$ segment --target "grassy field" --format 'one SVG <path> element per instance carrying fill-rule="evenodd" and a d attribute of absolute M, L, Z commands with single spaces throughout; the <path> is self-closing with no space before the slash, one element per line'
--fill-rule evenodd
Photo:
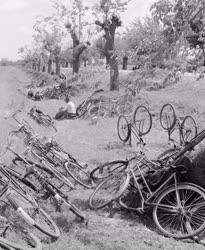
<path fill-rule="evenodd" d="M 15 122 L 10 119 L 5 119 L 17 109 L 20 108 L 22 112 L 21 116 L 27 119 L 31 124 L 37 133 L 41 135 L 54 136 L 57 141 L 69 152 L 75 156 L 79 160 L 88 164 L 90 170 L 99 164 L 116 159 L 124 159 L 136 150 L 135 140 L 132 148 L 121 143 L 118 138 L 116 128 L 117 118 L 108 118 L 100 119 L 96 125 L 91 124 L 91 120 L 65 120 L 54 123 L 59 132 L 55 133 L 51 130 L 41 128 L 28 118 L 27 113 L 31 107 L 35 105 L 41 109 L 44 113 L 54 116 L 60 106 L 64 105 L 63 101 L 51 100 L 36 102 L 29 100 L 17 90 L 25 91 L 25 84 L 30 81 L 29 76 L 24 73 L 21 69 L 10 67 L 2 67 L 0 70 L 0 114 L 1 125 L 0 136 L 2 153 L 5 145 L 8 132 L 16 127 Z M 164 249 L 168 250 L 203 249 L 204 247 L 190 241 L 178 241 L 161 236 L 155 229 L 151 216 L 138 216 L 137 214 L 124 211 L 116 204 L 111 214 L 108 208 L 96 212 L 89 209 L 87 202 L 89 196 L 92 190 L 86 190 L 80 187 L 77 190 L 70 193 L 71 200 L 81 208 L 89 216 L 89 222 L 87 226 L 79 222 L 72 213 L 65 210 L 61 213 L 54 211 L 49 204 L 43 204 L 44 208 L 49 211 L 59 227 L 61 231 L 62 235 L 58 241 L 48 244 L 46 238 L 42 238 L 45 250 L 84 249 L 82 250 L 113 249 L 119 250 L 130 249 Z M 187 73 L 182 78 L 178 84 L 156 91 L 148 91 L 142 90 L 135 100 L 135 106 L 142 104 L 147 103 L 153 115 L 153 128 L 145 139 L 147 143 L 146 150 L 147 155 L 151 158 L 155 158 L 167 145 L 167 134 L 160 128 L 159 117 L 159 113 L 162 105 L 169 102 L 173 104 L 176 109 L 177 115 L 182 116 L 190 113 L 196 120 L 199 128 L 203 128 L 205 117 L 205 101 L 204 97 L 205 93 L 205 87 L 203 79 L 197 82 L 195 76 Z M 73 101 L 78 103 L 89 94 L 89 90 L 79 96 L 73 97 Z M 100 86 L 108 90 L 108 84 L 107 80 L 101 81 Z M 7 153 L 1 156 L 3 160 L 9 161 L 10 157 Z M 124 77 L 130 72 L 121 72 L 121 76 Z M 105 72 L 106 78 L 109 79 L 109 72 Z M 108 96 L 113 94 L 108 91 L 107 92 Z M 22 80 L 23 84 L 15 79 Z"/>

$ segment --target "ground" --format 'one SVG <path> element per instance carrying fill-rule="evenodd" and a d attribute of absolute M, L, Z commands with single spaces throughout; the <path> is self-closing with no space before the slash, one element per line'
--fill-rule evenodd
<path fill-rule="evenodd" d="M 28 118 L 27 113 L 31 107 L 35 105 L 40 108 L 43 112 L 53 116 L 57 112 L 58 108 L 64 105 L 63 101 L 49 100 L 38 102 L 30 101 L 23 95 L 24 87 L 30 80 L 29 76 L 20 68 L 10 67 L 0 67 L 0 112 L 1 128 L 0 132 L 1 146 L 1 161 L 9 161 L 9 154 L 5 152 L 5 144 L 6 146 L 9 131 L 17 127 L 17 123 L 13 119 L 8 117 L 16 110 L 21 109 L 23 115 L 32 125 L 36 132 L 41 135 L 54 136 L 57 141 L 69 152 L 75 156 L 79 160 L 88 164 L 90 170 L 101 163 L 117 159 L 124 159 L 137 149 L 134 142 L 132 148 L 121 143 L 118 138 L 116 128 L 117 118 L 108 118 L 100 119 L 96 125 L 91 124 L 91 120 L 68 120 L 55 122 L 58 132 L 42 128 L 37 125 Z M 87 226 L 78 221 L 72 213 L 65 210 L 62 213 L 54 212 L 48 204 L 44 204 L 44 208 L 50 212 L 60 229 L 62 234 L 58 241 L 49 244 L 43 239 L 43 246 L 45 250 L 81 249 L 85 250 L 110 249 L 167 249 L 165 250 L 178 249 L 182 250 L 189 249 L 203 249 L 203 246 L 197 244 L 190 241 L 178 241 L 164 237 L 157 232 L 150 216 L 140 216 L 134 213 L 129 213 L 120 209 L 117 205 L 114 209 L 114 213 L 110 213 L 108 208 L 98 211 L 91 211 L 88 207 L 87 200 L 91 192 L 80 187 L 74 192 L 70 193 L 71 200 L 81 208 L 89 217 L 89 222 Z M 205 86 L 203 80 L 195 81 L 196 77 L 191 74 L 185 74 L 182 79 L 178 84 L 156 91 L 142 91 L 136 98 L 135 106 L 146 103 L 149 107 L 153 115 L 153 128 L 150 133 L 145 137 L 147 144 L 146 149 L 146 153 L 150 158 L 154 158 L 158 154 L 167 146 L 167 134 L 160 128 L 159 117 L 159 113 L 162 105 L 169 102 L 174 105 L 179 116 L 190 114 L 195 118 L 200 129 L 202 129 L 204 124 L 205 114 L 204 108 L 205 104 Z M 81 97 L 82 99 L 89 94 L 87 93 Z M 78 98 L 75 102 L 79 102 Z"/>

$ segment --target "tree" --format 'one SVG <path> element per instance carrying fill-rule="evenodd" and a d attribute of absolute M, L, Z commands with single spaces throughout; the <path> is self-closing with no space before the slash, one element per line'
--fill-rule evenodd
<path fill-rule="evenodd" d="M 52 66 L 52 61 L 54 61 L 56 66 L 56 74 L 60 76 L 60 64 L 61 44 L 62 40 L 64 36 L 64 33 L 61 25 L 58 19 L 54 16 L 49 16 L 51 17 L 44 17 L 36 21 L 35 26 L 34 24 L 34 29 L 37 33 L 33 36 L 34 40 L 38 42 L 44 51 L 46 50 L 48 54 L 48 65 L 47 72 L 51 74 Z"/>
<path fill-rule="evenodd" d="M 72 5 L 71 9 L 68 9 L 63 3 L 55 2 L 55 8 L 57 11 L 58 15 L 62 20 L 66 20 L 65 27 L 71 36 L 73 48 L 73 58 L 72 62 L 73 68 L 73 73 L 77 73 L 79 72 L 80 62 L 80 56 L 86 48 L 90 45 L 89 41 L 84 42 L 80 41 L 83 40 L 83 30 L 87 24 L 87 23 L 88 22 L 84 21 L 86 12 L 89 8 L 87 6 L 83 6 L 82 0 L 74 0 L 72 4 Z"/>
<path fill-rule="evenodd" d="M 157 21 L 162 24 L 164 29 L 164 33 L 170 41 L 174 44 L 185 39 L 189 44 L 190 48 L 201 48 L 204 54 L 204 66 L 205 64 L 205 48 L 204 50 L 205 42 L 205 0 L 195 0 L 191 1 L 183 0 L 160 0 L 153 4 L 151 8 L 152 14 Z"/>
<path fill-rule="evenodd" d="M 106 63 L 109 65 L 110 69 L 110 90 L 118 90 L 119 88 L 119 79 L 118 62 L 118 58 L 115 49 L 115 33 L 117 28 L 121 26 L 121 21 L 119 15 L 122 11 L 124 11 L 128 2 L 129 1 L 115 0 L 100 0 L 99 4 L 96 4 L 94 10 L 95 10 L 96 18 L 95 24 L 99 27 L 100 30 L 104 32 L 105 43 L 104 44 L 103 50 L 102 50 L 105 55 L 106 59 Z M 100 19 L 101 16 L 101 21 Z"/>

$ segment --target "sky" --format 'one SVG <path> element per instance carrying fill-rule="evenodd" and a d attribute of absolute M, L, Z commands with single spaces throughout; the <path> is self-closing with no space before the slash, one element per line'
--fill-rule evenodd
<path fill-rule="evenodd" d="M 19 48 L 32 43 L 33 26 L 35 22 L 36 17 L 40 15 L 46 16 L 52 13 L 52 5 L 51 0 L 0 0 L 0 46 L 0 58 L 7 58 L 10 60 L 15 60 L 19 58 L 17 53 Z M 137 18 L 142 17 L 149 13 L 149 9 L 151 5 L 156 0 L 132 0 L 128 5 L 127 10 L 122 15 L 122 22 L 127 25 Z M 91 5 L 95 3 L 99 2 L 99 0 L 82 0 L 85 5 Z"/>

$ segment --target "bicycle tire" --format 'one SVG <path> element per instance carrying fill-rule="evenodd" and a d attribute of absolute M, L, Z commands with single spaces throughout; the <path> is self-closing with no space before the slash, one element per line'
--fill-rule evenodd
<path fill-rule="evenodd" d="M 160 111 L 160 123 L 163 129 L 170 131 L 173 129 L 176 123 L 176 114 L 174 108 L 171 104 L 168 103 L 163 105 Z M 172 113 L 172 117 L 170 120 L 170 116 L 166 114 L 168 113 Z M 164 125 L 163 117 L 166 118 L 166 121 Z M 167 108 L 167 112 L 166 110 Z"/>
<path fill-rule="evenodd" d="M 85 115 L 86 112 L 88 111 L 91 104 L 91 102 L 89 101 L 85 101 L 77 107 L 76 112 L 78 118 L 80 118 Z"/>
<path fill-rule="evenodd" d="M 181 124 L 182 132 L 182 139 L 185 143 L 190 141 L 191 140 L 195 137 L 197 136 L 197 126 L 195 121 L 193 117 L 189 115 L 187 117 L 186 115 Z M 188 126 L 191 131 L 191 139 L 190 136 L 188 141 L 187 138 L 188 140 L 186 133 L 187 133 L 187 129 L 184 130 L 185 126 L 186 127 Z M 190 129 L 190 124 L 188 123 L 190 122 L 192 123 L 191 126 L 192 126 Z M 189 122 L 188 121 L 189 119 Z"/>
<path fill-rule="evenodd" d="M 114 161 L 106 163 L 95 168 L 91 171 L 90 176 L 93 180 L 100 180 L 104 179 L 117 172 L 123 171 L 127 168 L 128 164 L 128 161 L 124 161 L 116 160 L 118 161 Z"/>
<path fill-rule="evenodd" d="M 119 139 L 124 142 L 127 142 L 129 140 L 131 133 L 130 127 L 127 119 L 124 115 L 120 115 L 118 119 L 117 126 L 117 130 Z"/>
<path fill-rule="evenodd" d="M 177 208 L 176 188 L 175 185 L 171 185 L 161 192 L 155 201 L 155 205 L 153 211 L 153 218 L 156 225 L 160 232 L 165 235 L 171 237 L 178 239 L 184 239 L 192 237 L 202 232 L 205 228 L 205 190 L 189 183 L 178 184 L 177 188 L 179 196 L 179 198 L 183 198 L 180 202 L 181 208 Z M 164 221 L 167 216 L 166 225 L 166 229 L 161 220 L 160 215 Z M 175 219 L 179 218 L 179 222 L 173 224 L 174 217 Z M 185 194 L 182 195 L 182 190 L 185 190 Z M 169 226 L 174 228 L 168 228 L 168 223 L 171 222 Z M 191 209 L 190 211 L 182 211 L 186 209 L 186 210 Z M 198 202 L 200 206 L 198 206 L 196 202 Z M 200 215 L 197 218 L 197 213 Z M 178 216 L 176 215 L 178 212 Z M 192 193 L 188 192 L 191 191 Z"/>
<path fill-rule="evenodd" d="M 23 219 L 31 226 L 35 227 L 36 228 L 43 233 L 51 237 L 52 238 L 57 239 L 60 237 L 60 233 L 59 229 L 56 224 L 52 219 L 42 208 L 38 207 L 34 207 L 32 203 L 25 199 L 22 201 L 27 205 L 23 207 L 20 205 L 19 198 L 18 199 L 11 196 L 11 193 L 10 193 L 6 195 L 6 196 L 9 202 L 14 209 L 14 210 L 18 212 Z M 38 215 L 38 218 L 35 217 Z M 41 221 L 44 220 L 44 222 Z"/>
<path fill-rule="evenodd" d="M 140 105 L 135 109 L 133 117 L 133 122 L 136 128 L 138 129 L 140 137 L 142 135 L 145 135 L 149 133 L 152 127 L 152 117 L 150 112 L 145 106 L 141 105 Z M 143 129 L 144 125 L 146 120 L 146 127 L 144 131 Z M 143 119 L 138 119 L 141 118 L 141 115 Z M 145 119 L 144 117 L 145 115 Z M 142 122 L 143 120 L 143 124 Z"/>
<path fill-rule="evenodd" d="M 99 209 L 104 207 L 108 205 L 115 200 L 117 200 L 123 193 L 126 189 L 128 185 L 130 180 L 130 176 L 129 173 L 123 172 L 118 172 L 105 179 L 104 181 L 99 184 L 89 198 L 89 204 L 90 208 L 95 209 Z"/>
<path fill-rule="evenodd" d="M 79 166 L 77 164 L 69 162 L 66 162 L 64 165 L 67 172 L 77 183 L 86 188 L 91 188 L 93 187 L 93 183 L 91 182 L 90 175 Z"/>

